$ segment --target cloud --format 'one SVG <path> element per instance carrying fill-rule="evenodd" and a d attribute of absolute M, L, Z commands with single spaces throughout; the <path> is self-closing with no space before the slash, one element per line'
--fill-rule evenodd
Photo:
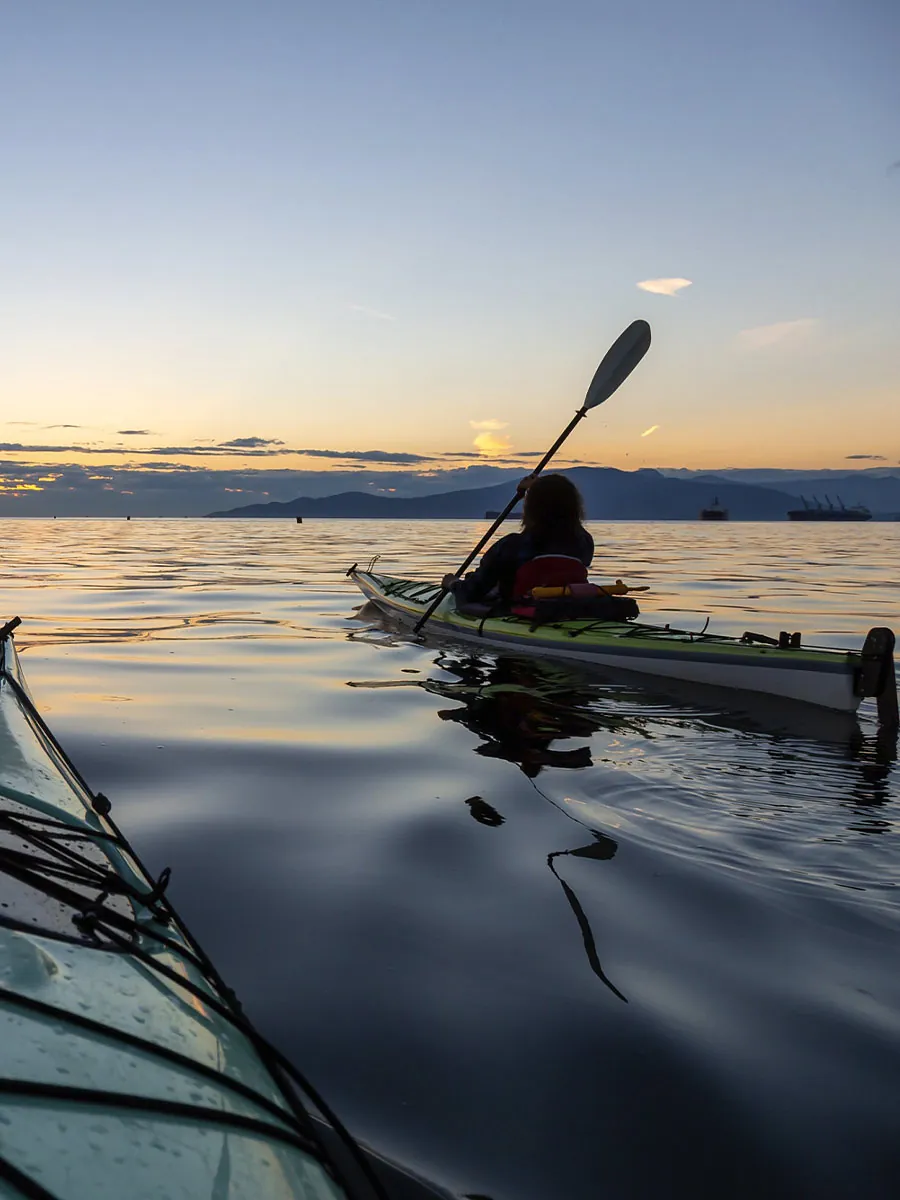
<path fill-rule="evenodd" d="M 50 425 L 44 425 L 43 428 L 48 429 L 75 429 L 90 428 L 76 424 L 52 424 Z"/>
<path fill-rule="evenodd" d="M 808 337 L 818 323 L 816 318 L 802 318 L 748 329 L 739 332 L 739 342 L 747 348 L 756 349 L 787 342 L 797 343 Z"/>
<path fill-rule="evenodd" d="M 193 445 L 129 448 L 112 452 L 121 454 L 175 457 L 187 457 L 191 456 L 212 457 L 234 456 L 243 457 L 266 457 L 290 452 L 275 448 L 250 448 L 226 445 Z M 109 453 L 104 449 L 94 449 L 92 453 Z"/>
<path fill-rule="evenodd" d="M 391 322 L 397 320 L 394 316 L 386 312 L 361 305 L 355 304 L 350 304 L 346 307 L 351 311 L 359 313 L 373 318 L 379 320 Z"/>
<path fill-rule="evenodd" d="M 487 430 L 478 434 L 474 440 L 474 445 L 479 452 L 489 455 L 497 455 L 511 449 L 511 443 L 509 439 L 490 430 Z"/>
<path fill-rule="evenodd" d="M 660 278 L 638 282 L 636 286 L 640 289 L 649 293 L 673 297 L 680 291 L 692 285 L 693 281 L 683 278 Z"/>
<path fill-rule="evenodd" d="M 849 454 L 844 457 L 848 460 L 859 460 L 882 461 L 886 461 L 886 456 L 875 454 Z"/>
<path fill-rule="evenodd" d="M 640 435 L 643 438 L 648 436 L 652 434 L 661 427 L 659 424 L 653 424 Z"/>
<path fill-rule="evenodd" d="M 381 450 L 341 450 L 287 447 L 276 440 L 274 445 L 268 444 L 266 439 L 243 438 L 219 445 L 194 445 L 142 447 L 103 446 L 75 444 L 64 445 L 28 444 L 16 442 L 0 442 L 0 452 L 41 454 L 118 455 L 174 458 L 179 457 L 237 457 L 252 458 L 291 455 L 340 460 L 350 460 L 379 463 L 406 464 L 436 461 L 434 456 L 403 452 L 392 452 Z M 250 443 L 263 442 L 262 446 Z"/>
<path fill-rule="evenodd" d="M 402 452 L 391 452 L 379 450 L 355 451 L 345 451 L 310 449 L 299 449 L 290 452 L 300 455 L 311 457 L 344 459 L 351 460 L 390 463 L 403 463 L 432 462 L 436 460 L 434 456 Z"/>
<path fill-rule="evenodd" d="M 370 471 L 382 476 L 395 472 L 405 478 L 420 476 L 426 468 L 441 476 L 448 472 L 480 470 L 503 471 L 529 466 L 530 461 L 543 455 L 543 450 L 513 450 L 509 439 L 501 432 L 507 424 L 494 418 L 471 423 L 478 428 L 473 447 L 457 451 L 437 450 L 430 454 L 374 449 L 355 450 L 282 446 L 278 440 L 253 436 L 233 439 L 220 445 L 198 443 L 164 446 L 103 445 L 75 443 L 63 444 L 0 442 L 0 466 L 7 454 L 6 466 L 18 473 L 39 463 L 42 474 L 61 471 L 60 459 L 68 458 L 70 466 L 78 462 L 86 471 L 124 471 L 148 481 L 166 475 L 219 477 L 223 472 L 261 470 L 287 473 L 296 478 L 327 473 L 332 479 Z M 304 459 L 321 460 L 327 469 L 321 473 L 302 463 Z M 249 466 L 258 459 L 273 466 Z M 298 465 L 287 465 L 292 457 Z M 236 466 L 226 465 L 231 458 Z"/>
<path fill-rule="evenodd" d="M 482 454 L 493 456 L 499 455 L 511 449 L 512 444 L 508 437 L 498 432 L 508 427 L 508 422 L 493 418 L 478 420 L 470 420 L 469 424 L 472 429 L 479 431 L 474 439 L 473 443 L 477 451 Z"/>
<path fill-rule="evenodd" d="M 129 429 L 123 429 L 121 430 L 116 430 L 117 434 L 125 436 L 146 436 L 153 432 L 149 430 Z"/>
<path fill-rule="evenodd" d="M 256 448 L 268 446 L 283 446 L 284 442 L 278 439 L 270 439 L 254 436 L 248 437 L 236 438 L 229 441 L 218 443 L 219 447 L 236 448 Z"/>
<path fill-rule="evenodd" d="M 0 452 L 19 453 L 53 453 L 58 452 L 65 453 L 69 452 L 90 453 L 96 452 L 87 447 L 75 446 L 29 445 L 16 442 L 2 442 L 0 446 Z"/>
<path fill-rule="evenodd" d="M 288 447 L 276 440 L 274 445 L 252 445 L 246 444 L 255 441 L 265 442 L 265 439 L 241 438 L 229 443 L 214 445 L 173 446 L 122 450 L 116 452 L 148 455 L 217 457 L 215 456 L 267 457 L 291 455 L 342 460 L 390 463 L 412 463 L 433 461 L 433 456 L 402 452 L 393 452 L 375 449 L 369 450 L 344 450 Z"/>
<path fill-rule="evenodd" d="M 14 462 L 0 458 L 0 515 L 62 516 L 67 515 L 200 515 L 223 505 L 224 492 L 240 492 L 247 503 L 267 499 L 290 500 L 300 495 L 321 496 L 365 488 L 368 482 L 383 492 L 411 496 L 430 494 L 442 487 L 479 486 L 521 476 L 521 470 L 485 463 L 424 472 L 420 467 L 301 470 L 244 467 L 236 470 L 204 464 L 179 465 L 157 460 L 95 469 L 79 463 L 58 464 L 50 468 L 43 464 Z"/>

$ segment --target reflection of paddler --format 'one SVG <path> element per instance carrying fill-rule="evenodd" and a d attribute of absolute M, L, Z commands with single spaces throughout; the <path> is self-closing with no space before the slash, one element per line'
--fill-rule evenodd
<path fill-rule="evenodd" d="M 431 680 L 425 685 L 429 691 L 463 702 L 461 707 L 438 711 L 440 719 L 461 723 L 485 740 L 475 752 L 487 757 L 501 758 L 518 764 L 525 774 L 533 779 L 544 766 L 579 768 L 591 766 L 590 748 L 586 746 L 569 749 L 550 749 L 553 740 L 571 737 L 587 737 L 602 726 L 602 722 L 584 710 L 591 694 L 571 687 L 560 687 L 559 678 L 566 679 L 564 674 L 534 660 L 521 660 L 500 657 L 494 667 L 474 659 L 441 664 L 460 677 L 460 683 L 446 684 Z M 552 681 L 552 698 L 547 695 L 548 680 Z"/>

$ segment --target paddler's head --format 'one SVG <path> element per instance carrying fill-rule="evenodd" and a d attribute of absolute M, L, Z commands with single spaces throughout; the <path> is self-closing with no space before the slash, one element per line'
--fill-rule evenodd
<path fill-rule="evenodd" d="M 553 473 L 539 476 L 529 487 L 524 496 L 522 524 L 524 531 L 535 534 L 552 533 L 556 535 L 570 533 L 576 535 L 584 518 L 584 507 L 582 498 L 576 486 L 563 475 Z"/>

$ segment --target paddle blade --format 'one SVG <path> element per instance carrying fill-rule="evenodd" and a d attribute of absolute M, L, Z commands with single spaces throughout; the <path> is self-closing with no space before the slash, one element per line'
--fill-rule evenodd
<path fill-rule="evenodd" d="M 612 345 L 599 365 L 588 390 L 583 409 L 588 410 L 601 404 L 615 392 L 639 363 L 649 348 L 651 340 L 651 331 L 648 322 L 638 319 L 628 326 Z"/>

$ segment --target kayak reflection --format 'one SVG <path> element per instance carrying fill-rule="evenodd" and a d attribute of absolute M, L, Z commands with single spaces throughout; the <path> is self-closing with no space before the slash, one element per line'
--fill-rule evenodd
<path fill-rule="evenodd" d="M 457 704 L 454 708 L 437 710 L 438 719 L 463 725 L 482 740 L 474 751 L 484 757 L 501 759 L 515 764 L 532 780 L 546 767 L 581 769 L 593 765 L 589 746 L 560 748 L 551 746 L 556 741 L 572 738 L 588 738 L 599 730 L 636 734 L 651 739 L 650 716 L 620 715 L 599 706 L 596 680 L 573 671 L 572 666 L 534 658 L 492 657 L 442 650 L 433 661 L 437 668 L 456 677 L 452 680 L 433 679 L 385 681 L 349 681 L 350 687 L 378 689 L 383 688 L 417 687 Z"/>
<path fill-rule="evenodd" d="M 458 677 L 456 681 L 426 680 L 421 684 L 426 690 L 459 703 L 455 708 L 438 710 L 439 719 L 462 724 L 482 740 L 475 752 L 485 757 L 501 759 L 516 764 L 528 778 L 536 778 L 544 767 L 579 769 L 593 765 L 589 745 L 554 749 L 552 742 L 572 738 L 587 738 L 616 719 L 590 709 L 594 694 L 590 687 L 573 685 L 571 673 L 542 661 L 502 657 L 490 661 L 467 655 L 441 654 L 436 665 Z"/>
<path fill-rule="evenodd" d="M 728 793 L 734 806 L 800 805 L 814 779 L 821 777 L 824 794 L 832 793 L 853 815 L 848 830 L 881 835 L 892 826 L 880 811 L 890 802 L 897 757 L 897 733 L 863 728 L 857 717 L 776 698 L 672 681 L 651 680 L 623 671 L 610 678 L 609 672 L 530 656 L 498 655 L 446 646 L 431 659 L 437 677 L 353 682 L 349 686 L 364 688 L 419 688 L 452 703 L 436 711 L 441 720 L 465 726 L 477 738 L 473 753 L 515 764 L 534 785 L 544 768 L 582 770 L 609 760 L 612 746 L 638 760 L 654 745 L 654 760 L 664 762 L 685 745 L 684 734 L 702 738 L 705 762 L 719 746 L 722 763 L 735 775 Z M 486 826 L 501 826 L 505 818 L 478 795 L 466 801 L 473 819 Z M 373 626 L 349 634 L 352 639 L 384 646 L 408 641 Z M 738 736 L 725 742 L 708 739 L 716 731 Z M 568 805 L 564 815 L 575 819 Z"/>

